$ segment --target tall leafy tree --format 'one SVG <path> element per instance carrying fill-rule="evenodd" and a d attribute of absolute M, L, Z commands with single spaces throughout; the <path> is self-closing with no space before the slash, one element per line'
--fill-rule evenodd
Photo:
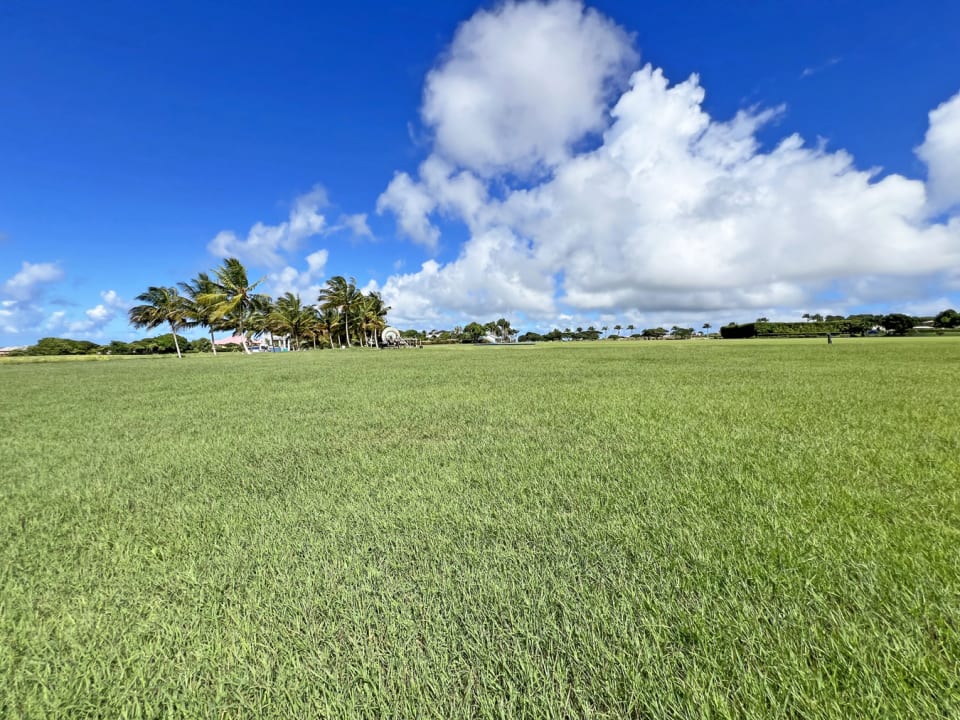
<path fill-rule="evenodd" d="M 935 326 L 942 328 L 951 328 L 960 326 L 960 313 L 951 308 L 952 309 L 946 309 L 937 314 L 935 318 Z"/>
<path fill-rule="evenodd" d="M 323 337 L 320 312 L 316 306 L 310 305 L 304 307 L 304 311 L 307 315 L 307 321 L 304 336 L 304 340 L 308 340 L 312 342 L 313 349 L 317 349 L 317 339 Z"/>
<path fill-rule="evenodd" d="M 274 332 L 271 323 L 271 319 L 275 306 L 273 300 L 269 296 L 263 295 L 257 295 L 253 300 L 251 306 L 251 310 L 246 320 L 246 327 L 248 334 L 257 337 L 261 337 L 265 334 L 269 334 L 272 348 L 274 339 Z"/>
<path fill-rule="evenodd" d="M 474 321 L 465 326 L 462 330 L 461 338 L 463 343 L 477 343 L 485 333 L 484 327 Z"/>
<path fill-rule="evenodd" d="M 386 316 L 390 308 L 384 305 L 382 298 L 378 292 L 372 292 L 366 295 L 361 295 L 357 302 L 357 306 L 359 311 L 358 316 L 360 328 L 368 337 L 372 336 L 374 346 L 379 348 L 379 334 L 387 327 Z"/>
<path fill-rule="evenodd" d="M 333 350 L 333 338 L 339 336 L 340 320 L 340 314 L 336 308 L 331 307 L 320 310 L 318 323 L 320 332 L 322 336 L 328 343 Z"/>
<path fill-rule="evenodd" d="M 130 309 L 128 314 L 130 322 L 134 327 L 151 329 L 165 323 L 169 324 L 173 338 L 178 358 L 182 358 L 177 335 L 178 330 L 186 325 L 188 321 L 187 308 L 184 298 L 180 295 L 175 287 L 162 287 L 150 286 L 146 292 L 135 298 L 143 303 Z"/>
<path fill-rule="evenodd" d="M 262 307 L 270 301 L 269 297 L 255 292 L 256 288 L 262 283 L 263 279 L 250 283 L 246 270 L 237 258 L 226 258 L 221 266 L 215 270 L 216 280 L 215 292 L 201 296 L 203 302 L 208 302 L 214 306 L 212 317 L 216 320 L 223 320 L 225 325 L 232 328 L 241 338 L 241 342 L 245 353 L 250 353 L 246 337 L 250 318 L 255 310 Z"/>
<path fill-rule="evenodd" d="M 282 297 L 278 298 L 268 318 L 268 326 L 272 332 L 282 335 L 289 336 L 296 349 L 302 348 L 302 339 L 308 335 L 311 325 L 315 319 L 315 311 L 311 308 L 304 306 L 301 301 L 300 295 L 287 292 Z"/>
<path fill-rule="evenodd" d="M 350 334 L 350 323 L 351 315 L 355 310 L 360 294 L 356 287 L 356 280 L 352 277 L 348 279 L 342 276 L 334 276 L 328 280 L 325 287 L 320 290 L 318 300 L 323 310 L 336 309 L 341 316 L 347 347 L 351 347 Z"/>
<path fill-rule="evenodd" d="M 214 315 L 215 305 L 203 299 L 217 292 L 217 284 L 206 272 L 202 272 L 190 281 L 177 283 L 179 287 L 185 294 L 184 299 L 188 324 L 204 326 L 209 330 L 212 353 L 216 356 L 216 349 L 214 331 L 227 329 L 224 325 L 222 320 L 217 320 Z"/>
<path fill-rule="evenodd" d="M 881 323 L 888 333 L 899 335 L 906 335 L 912 328 L 916 321 L 912 316 L 900 313 L 894 313 L 883 316 Z"/>

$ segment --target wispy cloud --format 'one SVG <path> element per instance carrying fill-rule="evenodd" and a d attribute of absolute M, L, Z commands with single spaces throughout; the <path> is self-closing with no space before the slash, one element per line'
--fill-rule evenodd
<path fill-rule="evenodd" d="M 367 213 L 360 213 L 358 214 L 347 214 L 341 215 L 338 221 L 338 225 L 331 228 L 331 232 L 343 229 L 349 230 L 355 238 L 360 238 L 373 239 L 373 234 L 367 222 Z"/>
<path fill-rule="evenodd" d="M 245 239 L 239 238 L 233 231 L 225 230 L 218 233 L 208 245 L 208 250 L 217 257 L 236 257 L 245 262 L 264 267 L 278 268 L 285 264 L 285 255 L 296 250 L 307 238 L 323 233 L 327 228 L 326 217 L 319 211 L 328 204 L 326 192 L 319 184 L 309 192 L 300 196 L 295 200 L 287 220 L 276 225 L 267 225 L 259 221 L 250 228 Z"/>
<path fill-rule="evenodd" d="M 73 333 L 93 333 L 103 328 L 121 312 L 126 309 L 127 303 L 112 289 L 100 293 L 102 302 L 84 312 L 85 318 L 68 324 L 67 329 Z M 58 311 L 51 316 L 51 322 L 56 317 L 63 318 L 63 313 Z"/>
<path fill-rule="evenodd" d="M 251 227 L 243 240 L 232 230 L 223 230 L 214 237 L 207 246 L 210 253 L 218 257 L 236 257 L 253 265 L 271 269 L 276 274 L 290 273 L 289 261 L 309 238 L 329 236 L 341 232 L 348 232 L 355 238 L 373 239 L 373 234 L 368 225 L 366 213 L 350 214 L 341 214 L 336 223 L 331 225 L 322 210 L 329 207 L 328 197 L 323 187 L 317 184 L 311 191 L 296 198 L 287 220 L 275 225 L 258 222 Z"/>
<path fill-rule="evenodd" d="M 821 64 L 804 68 L 801 74 L 800 78 L 806 78 L 835 66 L 842 61 L 842 57 L 833 57 Z"/>
<path fill-rule="evenodd" d="M 27 301 L 35 299 L 45 285 L 59 281 L 64 277 L 64 271 L 55 263 L 31 263 L 26 261 L 22 263 L 21 270 L 5 281 L 2 287 L 3 295 L 18 301 Z"/>

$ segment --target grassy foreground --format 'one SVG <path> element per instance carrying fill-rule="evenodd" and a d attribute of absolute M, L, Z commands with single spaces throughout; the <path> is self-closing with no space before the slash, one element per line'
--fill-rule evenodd
<path fill-rule="evenodd" d="M 318 352 L 262 356 L 0 365 L 0 717 L 326 717 L 330 718 L 589 717 L 958 717 L 960 705 L 960 342 L 950 339 L 838 340 L 829 348 L 823 341 L 627 342 L 504 348 L 452 347 L 400 352 Z"/>

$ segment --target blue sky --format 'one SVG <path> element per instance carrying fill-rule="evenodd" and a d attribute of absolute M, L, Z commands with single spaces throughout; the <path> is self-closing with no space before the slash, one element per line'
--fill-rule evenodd
<path fill-rule="evenodd" d="M 140 337 L 124 321 L 126 307 L 150 285 L 170 285 L 215 266 L 224 253 L 238 254 L 269 291 L 297 290 L 308 296 L 331 274 L 355 276 L 361 286 L 384 292 L 396 324 L 427 329 L 507 316 L 523 329 L 633 323 L 642 327 L 868 310 L 936 311 L 960 302 L 960 5 L 948 1 L 859 3 L 621 2 L 478 5 L 474 3 L 232 3 L 229 8 L 193 3 L 14 2 L 0 7 L 0 346 L 26 344 L 46 335 L 104 339 Z"/>

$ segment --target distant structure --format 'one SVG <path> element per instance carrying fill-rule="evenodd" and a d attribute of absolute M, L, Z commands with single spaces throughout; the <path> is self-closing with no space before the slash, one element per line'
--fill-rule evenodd
<path fill-rule="evenodd" d="M 419 338 L 404 338 L 396 328 L 387 326 L 381 333 L 382 347 L 387 348 L 421 348 L 422 344 Z"/>

